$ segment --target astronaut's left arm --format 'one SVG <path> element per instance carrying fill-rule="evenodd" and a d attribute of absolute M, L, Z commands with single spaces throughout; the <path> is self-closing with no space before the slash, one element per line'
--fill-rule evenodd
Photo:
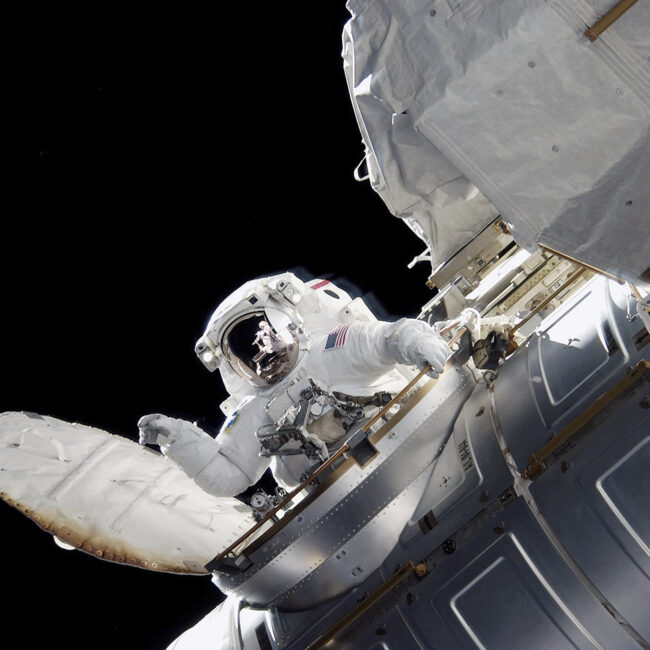
<path fill-rule="evenodd" d="M 229 418 L 215 439 L 192 422 L 156 414 L 144 416 L 138 423 L 141 444 L 158 444 L 164 454 L 176 463 L 205 491 L 216 496 L 236 496 L 258 481 L 270 463 L 270 458 L 259 457 L 260 445 L 255 433 L 266 413 L 257 413 L 256 403 L 242 406 Z"/>

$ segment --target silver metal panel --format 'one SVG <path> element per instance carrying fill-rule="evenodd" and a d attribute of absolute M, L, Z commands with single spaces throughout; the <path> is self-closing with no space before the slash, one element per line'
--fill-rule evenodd
<path fill-rule="evenodd" d="M 330 647 L 342 650 L 435 650 L 440 647 L 430 639 L 424 644 L 412 635 L 405 620 L 401 617 L 398 609 L 394 608 L 389 612 L 382 612 L 356 624 L 355 629 L 351 629 L 337 637 L 335 643 Z"/>
<path fill-rule="evenodd" d="M 638 646 L 564 561 L 534 517 L 523 498 L 519 498 L 465 542 L 460 541 L 457 550 L 450 555 L 438 553 L 430 565 L 431 573 L 419 582 L 413 580 L 396 587 L 377 608 L 373 609 L 337 637 L 333 647 L 361 649 L 372 647 L 379 635 L 388 648 L 426 648 L 455 650 L 459 648 L 501 648 L 528 650 L 532 648 L 593 648 L 625 650 L 638 650 Z M 373 574 L 367 582 L 336 601 L 306 614 L 275 614 L 275 627 L 284 626 L 281 646 L 293 650 L 302 649 L 330 628 L 390 576 L 392 571 L 387 568 Z"/>
<path fill-rule="evenodd" d="M 639 648 L 576 576 L 554 547 L 528 508 L 523 498 L 519 498 L 466 544 L 459 546 L 454 553 L 437 562 L 430 575 L 417 585 L 417 594 L 429 593 L 427 598 L 417 600 L 415 608 L 401 608 L 402 613 L 408 615 L 414 630 L 420 638 L 438 639 L 441 648 L 571 648 Z"/>
<path fill-rule="evenodd" d="M 464 586 L 451 598 L 450 607 L 467 634 L 479 648 L 500 647 L 506 638 L 515 638 L 519 646 L 534 647 L 543 638 L 545 647 L 577 647 L 564 632 L 554 617 L 550 603 L 530 586 L 530 567 L 516 558 L 500 555 L 470 582 Z"/>
<path fill-rule="evenodd" d="M 397 544 L 400 528 L 403 518 L 399 511 L 411 512 L 416 505 L 429 474 L 424 473 L 403 491 L 385 508 L 376 515 L 360 521 L 367 523 L 359 532 L 333 551 L 325 560 L 316 567 L 312 566 L 303 579 L 290 589 L 279 593 L 273 603 L 279 607 L 296 608 L 303 608 L 305 603 L 312 601 L 319 602 L 337 595 L 341 592 L 341 585 L 349 585 L 351 580 L 360 585 L 385 559 L 387 545 L 391 548 Z M 353 528 L 349 516 L 341 521 Z M 344 535 L 340 533 L 340 539 L 345 539 Z"/>
<path fill-rule="evenodd" d="M 646 436 L 634 447 L 600 477 L 596 483 L 597 488 L 606 503 L 620 524 L 636 542 L 646 555 L 650 556 L 650 471 L 650 436 Z"/>
<path fill-rule="evenodd" d="M 499 495 L 511 485 L 512 479 L 494 434 L 490 417 L 489 393 L 485 384 L 479 383 L 463 408 L 456 422 L 452 436 L 431 477 L 422 498 L 412 518 L 400 537 L 400 546 L 387 559 L 387 565 L 401 564 L 410 558 L 423 556 L 453 534 L 460 526 L 485 508 L 487 502 Z M 435 526 L 425 534 L 420 526 L 419 519 L 431 511 L 435 517 Z"/>
<path fill-rule="evenodd" d="M 633 342 L 642 325 L 639 319 L 629 320 L 626 288 L 600 277 L 588 283 L 575 298 L 544 321 L 539 331 L 526 346 L 513 355 L 500 370 L 495 386 L 495 396 L 500 420 L 511 453 L 521 469 L 526 466 L 529 455 L 544 444 L 596 400 L 599 395 L 621 379 L 632 365 L 642 358 L 647 349 L 638 349 Z"/>
<path fill-rule="evenodd" d="M 578 444 L 567 449 L 560 459 L 534 482 L 530 490 L 542 513 L 561 542 L 595 586 L 636 631 L 650 642 L 650 499 L 650 409 L 646 408 L 650 395 L 647 383 L 644 389 L 633 393 L 625 399 L 619 400 L 607 419 L 594 426 Z"/>
<path fill-rule="evenodd" d="M 271 631 L 272 636 L 279 648 L 304 649 L 320 635 L 326 632 L 333 626 L 372 591 L 381 585 L 383 578 L 379 571 L 375 571 L 361 586 L 355 588 L 338 598 L 327 602 L 316 607 L 308 612 L 295 612 L 280 610 L 274 607 L 267 610 L 267 625 Z"/>
<path fill-rule="evenodd" d="M 239 576 L 218 575 L 216 582 L 222 590 L 239 595 L 256 604 L 276 604 L 288 608 L 305 609 L 343 592 L 360 583 L 381 564 L 397 543 L 400 534 L 420 500 L 432 462 L 451 433 L 454 421 L 475 385 L 471 371 L 462 367 L 448 369 L 429 393 L 395 425 L 394 429 L 377 443 L 380 454 L 364 468 L 353 466 L 272 538 L 249 556 L 255 565 Z"/>
<path fill-rule="evenodd" d="M 416 596 L 413 589 L 413 579 L 387 595 L 385 600 L 380 602 L 379 606 L 371 609 L 347 628 L 338 633 L 328 648 L 363 650 L 379 648 L 391 650 L 433 650 L 444 647 L 435 638 L 421 639 L 413 628 L 409 613 L 411 609 L 417 611 L 419 601 L 426 603 L 427 598 Z M 267 618 L 267 622 L 280 648 L 288 650 L 303 650 L 320 636 L 326 633 L 375 589 L 391 575 L 378 570 L 362 585 L 333 602 L 322 605 L 307 614 L 303 612 L 284 612 L 272 609 Z M 405 615 L 404 610 L 410 610 Z"/>
<path fill-rule="evenodd" d="M 608 337 L 604 331 L 608 321 L 586 320 L 582 317 L 585 312 L 597 315 L 602 308 L 603 302 L 595 291 L 591 290 L 584 293 L 559 314 L 546 323 L 539 336 L 534 339 L 541 381 L 534 384 L 535 392 L 543 391 L 543 399 L 547 399 L 552 407 L 556 407 L 576 393 L 598 373 L 601 380 L 604 373 L 612 372 L 611 368 L 605 369 L 610 357 L 607 338 L 613 338 L 609 346 L 614 346 L 613 336 Z M 622 355 L 615 367 L 625 363 L 628 355 Z"/>

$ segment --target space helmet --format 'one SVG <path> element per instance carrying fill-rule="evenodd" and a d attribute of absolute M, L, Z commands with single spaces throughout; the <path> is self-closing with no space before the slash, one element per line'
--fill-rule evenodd
<path fill-rule="evenodd" d="M 298 362 L 302 351 L 308 347 L 304 324 L 297 307 L 307 294 L 307 285 L 290 273 L 249 281 L 225 299 L 214 312 L 204 332 L 195 345 L 195 352 L 203 364 L 211 371 L 219 369 L 226 384 L 233 384 L 232 371 L 249 385 L 259 388 L 264 388 L 277 384 L 291 372 Z"/>

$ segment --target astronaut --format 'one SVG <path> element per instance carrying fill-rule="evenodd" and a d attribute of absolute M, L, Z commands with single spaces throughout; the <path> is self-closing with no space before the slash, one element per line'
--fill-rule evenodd
<path fill-rule="evenodd" d="M 204 490 L 216 496 L 237 496 L 259 481 L 269 465 L 279 486 L 288 490 L 299 484 L 310 468 L 326 459 L 331 451 L 344 442 L 356 423 L 375 414 L 417 371 L 430 364 L 433 377 L 442 371 L 450 352 L 448 345 L 425 321 L 404 318 L 395 322 L 378 321 L 360 298 L 353 299 L 344 291 L 327 280 L 313 280 L 306 283 L 290 272 L 247 282 L 219 305 L 195 347 L 196 354 L 209 371 L 219 370 L 230 397 L 220 406 L 227 417 L 216 439 L 192 423 L 158 414 L 143 416 L 138 423 L 141 444 L 155 444 Z"/>

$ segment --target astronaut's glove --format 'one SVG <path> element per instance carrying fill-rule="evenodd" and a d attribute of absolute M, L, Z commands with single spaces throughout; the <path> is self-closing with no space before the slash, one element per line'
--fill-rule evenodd
<path fill-rule="evenodd" d="M 138 422 L 139 436 L 139 444 L 143 445 L 152 444 L 156 444 L 162 446 L 166 446 L 176 429 L 173 419 L 161 414 L 152 414 L 141 417 Z"/>
<path fill-rule="evenodd" d="M 165 455 L 176 440 L 188 438 L 189 437 L 194 438 L 205 434 L 195 425 L 184 420 L 173 418 L 160 414 L 151 414 L 141 417 L 138 422 L 139 436 L 139 442 L 141 445 L 152 444 L 158 444 L 162 451 Z"/>
<path fill-rule="evenodd" d="M 451 356 L 451 351 L 447 343 L 430 325 L 423 321 L 415 319 L 404 319 L 396 323 L 397 327 L 394 332 L 392 338 L 393 347 L 399 362 L 408 365 L 414 365 L 421 369 L 429 365 L 431 366 L 430 376 L 436 377 L 442 372 L 447 360 Z"/>

